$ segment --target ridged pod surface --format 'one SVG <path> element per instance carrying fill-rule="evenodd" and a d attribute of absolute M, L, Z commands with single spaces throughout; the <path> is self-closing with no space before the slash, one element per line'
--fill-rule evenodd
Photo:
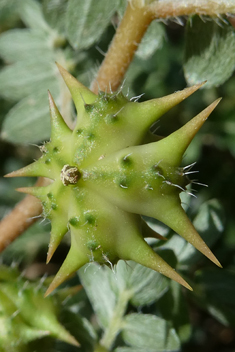
<path fill-rule="evenodd" d="M 21 176 L 42 176 L 53 180 L 48 186 L 40 187 L 21 188 L 20 191 L 34 195 L 41 200 L 44 210 L 44 217 L 51 220 L 51 237 L 48 253 L 48 262 L 67 231 L 71 230 L 71 248 L 62 266 L 48 289 L 47 295 L 84 264 L 94 261 L 112 266 L 120 259 L 132 260 L 161 273 L 190 289 L 191 288 L 180 275 L 165 262 L 147 243 L 143 238 L 157 236 L 142 219 L 141 215 L 155 218 L 167 225 L 184 238 L 216 264 L 220 264 L 195 229 L 182 208 L 179 194 L 185 190 L 189 182 L 187 175 L 188 168 L 181 167 L 182 157 L 190 142 L 218 103 L 218 99 L 181 128 L 165 138 L 159 138 L 149 132 L 150 126 L 171 108 L 200 88 L 202 83 L 164 97 L 140 103 L 128 100 L 120 91 L 110 94 L 101 91 L 96 95 L 80 83 L 64 69 L 58 65 L 60 71 L 71 93 L 77 112 L 77 122 L 73 131 L 67 126 L 49 93 L 51 121 L 51 140 L 42 147 L 43 154 L 39 160 L 24 168 L 7 175 L 8 177 Z"/>

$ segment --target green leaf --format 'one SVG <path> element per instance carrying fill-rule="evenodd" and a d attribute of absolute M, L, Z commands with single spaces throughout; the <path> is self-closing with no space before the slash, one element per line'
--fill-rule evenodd
<path fill-rule="evenodd" d="M 59 107 L 63 104 L 65 119 L 68 115 L 68 121 L 71 116 L 71 111 L 69 106 L 71 99 L 65 91 L 58 78 L 58 71 L 54 62 L 57 60 L 66 62 L 65 56 L 54 48 L 54 37 L 50 32 L 49 34 L 38 30 L 30 29 L 15 29 L 3 33 L 0 37 L 0 54 L 6 62 L 13 64 L 4 66 L 0 73 L 0 95 L 10 101 L 17 101 L 22 99 L 19 103 L 12 108 L 5 117 L 2 134 L 3 138 L 9 141 L 17 143 L 35 143 L 44 139 L 48 139 L 50 135 L 49 111 L 48 106 L 47 89 L 51 91 Z M 29 0 L 25 3 L 30 4 Z M 70 54 L 67 50 L 66 55 Z"/>
<path fill-rule="evenodd" d="M 107 267 L 101 267 L 94 263 L 92 263 L 87 265 L 79 270 L 79 276 L 85 289 L 88 296 L 92 304 L 93 308 L 96 313 L 100 326 L 104 328 L 107 328 L 112 317 L 114 308 L 116 303 L 116 298 L 115 294 L 112 289 L 110 283 L 110 276 L 115 274 Z"/>
<path fill-rule="evenodd" d="M 170 230 L 166 225 L 159 221 L 153 218 L 147 217 L 148 216 L 143 216 L 144 219 L 147 223 L 149 227 L 150 227 L 156 232 L 162 235 L 163 236 L 167 236 L 169 234 Z"/>
<path fill-rule="evenodd" d="M 87 319 L 79 315 L 77 312 L 75 313 L 72 312 L 67 309 L 63 309 L 60 314 L 60 321 L 66 328 L 76 339 L 80 343 L 80 347 L 83 352 L 88 352 L 93 351 L 94 345 L 97 338 L 96 333 L 94 329 Z M 68 344 L 67 346 L 67 352 L 68 350 Z M 76 347 L 74 351 L 77 351 Z M 61 351 L 60 348 L 59 351 Z"/>
<path fill-rule="evenodd" d="M 125 263 L 124 261 L 119 261 L 117 265 L 117 271 L 115 280 L 117 285 L 125 280 L 125 288 L 122 283 L 122 290 L 127 290 L 131 292 L 131 303 L 135 306 L 141 306 L 152 303 L 160 298 L 164 294 L 167 289 L 169 284 L 169 280 L 159 273 L 156 272 L 139 264 L 132 262 Z"/>
<path fill-rule="evenodd" d="M 193 222 L 198 231 L 206 234 L 210 243 L 210 245 L 215 243 L 215 242 L 219 236 L 220 237 L 221 232 L 223 232 L 224 228 L 224 214 L 223 209 L 218 200 L 216 199 L 212 199 L 201 206 L 198 213 Z M 211 238 L 211 230 L 209 234 L 208 231 L 212 225 L 213 229 L 213 232 L 217 234 L 218 235 Z"/>
<path fill-rule="evenodd" d="M 146 60 L 144 60 L 139 57 L 135 57 L 130 66 L 126 75 L 126 85 L 130 90 L 130 97 L 134 95 L 135 96 L 145 93 L 144 100 L 151 99 L 169 94 L 170 94 L 175 90 L 179 89 L 179 81 L 183 90 L 185 83 L 182 82 L 183 77 L 179 73 L 181 69 L 180 54 L 181 54 L 177 47 L 172 48 L 170 44 L 166 42 L 163 46 L 161 50 L 155 51 L 152 56 L 148 59 L 148 63 L 146 66 Z M 171 78 L 171 84 L 167 87 L 164 82 L 168 81 L 169 77 Z"/>
<path fill-rule="evenodd" d="M 27 29 L 13 29 L 0 34 L 0 55 L 3 59 L 9 63 L 11 63 L 22 60 L 32 60 L 34 58 L 34 61 L 40 60 L 47 61 L 53 61 L 53 54 L 51 49 L 52 47 L 51 42 L 44 34 L 40 32 Z"/>
<path fill-rule="evenodd" d="M 124 327 L 122 333 L 123 338 L 125 342 L 133 347 L 138 348 L 143 348 L 147 351 L 157 352 L 161 352 L 179 351 L 180 347 L 180 342 L 178 337 L 174 329 L 170 328 L 169 323 L 166 321 L 153 315 L 135 314 L 130 314 L 125 317 L 124 322 Z"/>
<path fill-rule="evenodd" d="M 118 1 L 114 0 L 108 0 L 110 1 L 102 0 L 90 0 L 79 2 L 79 4 L 77 0 L 69 0 L 67 14 L 66 13 L 67 31 L 67 35 L 70 42 L 74 49 L 84 49 L 89 47 L 95 43 L 100 37 L 108 25 L 118 5 Z"/>
<path fill-rule="evenodd" d="M 186 33 L 186 41 L 184 65 L 184 71 L 186 79 L 189 85 L 192 85 L 207 80 L 206 88 L 220 85 L 226 81 L 232 74 L 235 68 L 235 35 L 233 27 L 229 24 L 222 23 L 220 27 L 214 20 L 208 19 L 206 22 L 201 20 L 199 16 L 193 16 L 188 22 Z"/>
<path fill-rule="evenodd" d="M 223 209 L 218 200 L 214 199 L 204 203 L 200 208 L 198 213 L 194 219 L 193 223 L 196 229 L 200 235 L 210 248 L 212 247 L 220 237 L 223 232 L 224 228 L 224 223 L 225 221 Z M 203 257 L 201 253 L 196 250 L 191 244 L 187 243 L 183 250 L 180 254 L 178 259 L 182 265 L 192 265 L 197 262 L 198 262 L 199 258 Z"/>
<path fill-rule="evenodd" d="M 136 50 L 136 55 L 142 58 L 143 59 L 147 59 L 152 56 L 154 52 L 162 47 L 164 41 L 165 35 L 165 31 L 163 25 L 155 21 L 153 21 L 148 28 L 144 37 L 139 46 L 137 52 Z"/>
<path fill-rule="evenodd" d="M 171 321 L 179 337 L 182 342 L 186 342 L 189 338 L 191 334 L 191 328 L 188 309 L 185 297 L 183 294 L 182 286 L 174 281 L 170 281 L 170 285 L 169 289 L 158 302 L 157 306 L 163 318 L 169 321 Z"/>
<path fill-rule="evenodd" d="M 218 321 L 227 326 L 235 327 L 235 299 L 234 301 L 235 293 L 235 272 L 223 269 L 223 270 L 215 268 L 207 270 L 205 270 L 197 273 L 196 280 L 197 283 L 194 289 L 193 293 L 196 303 L 208 310 L 210 314 L 214 316 Z"/>
<path fill-rule="evenodd" d="M 52 28 L 56 28 L 60 33 L 64 34 L 65 31 L 66 17 L 65 15 L 67 10 L 68 0 L 43 0 L 42 6 L 43 13 L 46 20 Z"/>
<path fill-rule="evenodd" d="M 37 95 L 43 92 L 46 94 L 47 89 L 50 89 L 53 93 L 54 86 L 56 82 L 56 69 L 52 62 L 48 62 L 36 57 L 31 57 L 31 59 L 27 61 L 19 61 L 12 65 L 6 67 L 1 70 L 0 75 L 0 95 L 7 99 L 12 100 L 18 100 L 23 98 L 29 95 L 33 94 Z"/>
<path fill-rule="evenodd" d="M 3 124 L 1 136 L 3 139 L 15 143 L 21 143 L 25 144 L 31 143 L 35 143 L 50 137 L 50 123 L 48 101 L 46 92 L 43 94 L 34 96 L 30 96 L 22 100 L 12 108 L 6 116 Z M 55 87 L 53 91 L 56 91 L 56 87 Z"/>
<path fill-rule="evenodd" d="M 123 291 L 127 291 L 131 303 L 136 307 L 145 305 L 153 303 L 157 300 L 165 293 L 168 288 L 169 284 L 169 280 L 161 274 L 134 262 L 130 261 L 126 262 L 126 261 L 119 260 L 115 268 L 115 274 L 110 277 L 112 288 L 115 293 L 117 297 L 122 294 Z M 162 256 L 168 263 L 170 261 L 173 266 L 176 264 L 176 259 L 173 251 L 167 250 L 160 250 L 158 255 Z"/>
<path fill-rule="evenodd" d="M 0 20 L 1 26 L 5 25 L 9 25 L 10 22 L 15 20 L 18 19 L 18 13 L 19 1 L 17 0 L 1 0 L 0 3 Z"/>
<path fill-rule="evenodd" d="M 125 12 L 127 5 L 128 1 L 126 0 L 118 0 L 117 12 L 119 19 L 120 22 Z"/>
<path fill-rule="evenodd" d="M 175 234 L 165 243 L 161 246 L 161 249 L 169 249 L 173 251 L 174 251 L 175 256 L 179 259 L 180 256 L 184 249 L 187 245 L 187 244 L 186 240 L 185 240 L 177 234 Z"/>
<path fill-rule="evenodd" d="M 165 293 L 169 286 L 169 280 L 165 277 L 159 273 L 154 271 L 139 264 L 135 264 L 134 268 L 130 277 L 128 284 L 128 286 L 133 293 L 131 300 L 131 303 L 135 306 L 140 306 L 152 303 L 158 300 Z M 176 264 L 176 259 L 173 251 L 169 250 L 160 250 L 158 252 L 160 256 L 174 267 Z"/>
<path fill-rule="evenodd" d="M 26 26 L 31 27 L 29 28 L 40 30 L 44 32 L 50 32 L 51 30 L 47 23 L 46 22 L 43 16 L 41 4 L 37 1 L 33 0 L 21 0 L 19 9 L 20 15 L 22 19 Z"/>
<path fill-rule="evenodd" d="M 124 291 L 129 290 L 130 286 L 129 282 L 134 269 L 136 265 L 136 263 L 131 261 L 127 261 L 119 260 L 115 267 L 115 274 L 110 276 L 111 282 L 111 286 L 117 297 Z"/>
<path fill-rule="evenodd" d="M 141 306 L 152 303 L 157 300 L 165 293 L 169 286 L 169 282 L 163 275 L 145 267 L 138 264 L 133 271 L 130 281 L 131 289 L 133 290 L 133 294 L 131 302 L 134 306 Z"/>

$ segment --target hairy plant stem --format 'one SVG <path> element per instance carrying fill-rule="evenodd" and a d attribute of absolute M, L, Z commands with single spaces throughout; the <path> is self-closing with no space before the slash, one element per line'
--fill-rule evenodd
<path fill-rule="evenodd" d="M 31 195 L 27 195 L 22 201 L 18 203 L 16 207 L 13 209 L 11 213 L 6 216 L 0 223 L 0 252 L 2 251 L 13 241 L 38 219 L 37 216 L 40 216 L 42 209 L 41 202 Z M 44 186 L 48 184 L 48 180 L 40 177 L 37 182 L 35 186 Z"/>
<path fill-rule="evenodd" d="M 140 7 L 129 3 L 123 18 L 111 44 L 104 60 L 98 72 L 96 79 L 91 86 L 92 90 L 96 93 L 98 93 L 99 89 L 103 91 L 115 91 L 121 83 L 137 48 L 149 25 L 154 18 L 152 14 L 148 9 L 148 7 Z"/>
<path fill-rule="evenodd" d="M 152 14 L 156 18 L 164 18 L 182 16 L 190 15 L 195 14 L 213 16 L 217 16 L 223 14 L 231 13 L 235 13 L 235 4 L 234 0 L 176 0 L 178 1 L 172 0 L 160 0 L 158 1 L 153 1 L 147 6 Z"/>
<path fill-rule="evenodd" d="M 112 318 L 99 344 L 108 350 L 106 351 L 110 351 L 116 338 L 116 337 L 120 331 L 123 325 L 123 317 L 126 311 L 127 305 L 131 296 L 131 291 L 127 291 L 123 290 L 119 295 L 116 305 L 115 309 L 114 309 Z"/>

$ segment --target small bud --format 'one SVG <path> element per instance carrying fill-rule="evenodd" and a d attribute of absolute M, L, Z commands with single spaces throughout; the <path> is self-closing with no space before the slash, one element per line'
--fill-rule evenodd
<path fill-rule="evenodd" d="M 80 172 L 78 171 L 77 167 L 72 166 L 68 165 L 64 165 L 64 167 L 62 168 L 60 177 L 62 182 L 65 186 L 68 186 L 70 184 L 76 184 L 81 176 Z"/>

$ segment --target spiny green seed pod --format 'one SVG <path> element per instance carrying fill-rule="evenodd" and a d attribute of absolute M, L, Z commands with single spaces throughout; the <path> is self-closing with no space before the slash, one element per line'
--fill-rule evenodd
<path fill-rule="evenodd" d="M 80 346 L 76 340 L 59 322 L 57 318 L 59 310 L 60 302 L 59 297 L 55 295 L 44 299 L 45 287 L 42 280 L 35 282 L 31 282 L 23 278 L 20 274 L 17 269 L 9 268 L 2 265 L 0 268 L 0 352 L 24 352 L 28 351 L 28 343 L 34 340 L 49 336 L 53 337 L 76 346 Z"/>
<path fill-rule="evenodd" d="M 45 187 L 20 188 L 19 191 L 31 194 L 39 198 L 43 202 L 44 216 L 51 220 L 51 237 L 48 254 L 48 263 L 68 228 L 71 232 L 71 248 L 68 255 L 47 292 L 47 295 L 77 270 L 85 264 L 94 261 L 112 266 L 120 259 L 132 260 L 157 271 L 191 289 L 181 276 L 166 263 L 144 240 L 150 232 L 146 223 L 142 220 L 141 215 L 156 218 L 167 225 L 193 245 L 216 264 L 221 265 L 196 231 L 181 206 L 179 194 L 185 190 L 189 181 L 187 176 L 189 169 L 180 167 L 183 155 L 194 136 L 218 103 L 219 99 L 212 104 L 180 129 L 163 139 L 156 137 L 149 132 L 150 126 L 171 108 L 200 88 L 202 83 L 165 97 L 140 103 L 130 101 L 119 91 L 112 94 L 101 92 L 97 96 L 79 82 L 59 65 L 60 71 L 71 93 L 78 114 L 77 123 L 73 131 L 69 129 L 59 112 L 50 94 L 49 98 L 51 118 L 51 141 L 43 146 L 43 156 L 34 163 L 6 176 L 42 176 L 52 179 L 52 183 Z"/>

